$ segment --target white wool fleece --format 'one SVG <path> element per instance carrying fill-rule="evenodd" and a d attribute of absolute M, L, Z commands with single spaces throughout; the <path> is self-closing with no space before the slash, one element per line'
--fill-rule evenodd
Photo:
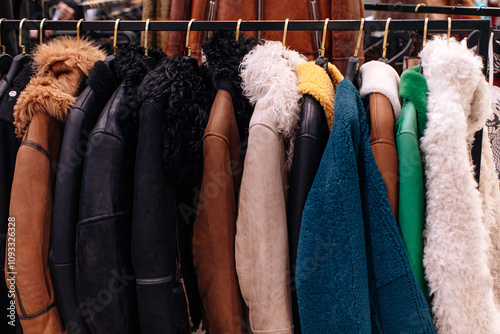
<path fill-rule="evenodd" d="M 424 255 L 424 264 L 431 294 L 433 298 L 432 310 L 437 331 L 441 334 L 500 333 L 500 317 L 494 288 L 498 289 L 498 260 L 498 236 L 493 237 L 489 234 L 498 232 L 498 207 L 500 195 L 487 134 L 483 138 L 480 188 L 478 192 L 471 161 L 469 146 L 475 132 L 483 127 L 488 116 L 491 112 L 489 90 L 482 72 L 482 59 L 452 38 L 448 46 L 446 39 L 436 37 L 425 46 L 420 55 L 429 91 L 428 95 L 427 126 L 421 141 L 421 148 L 424 154 L 427 192 L 427 210 Z"/>
<path fill-rule="evenodd" d="M 282 46 L 281 42 L 271 41 L 265 41 L 264 44 L 257 46 L 245 56 L 240 66 L 243 92 L 253 106 L 259 101 L 276 122 L 278 132 L 290 143 L 287 156 L 286 170 L 290 170 L 293 154 L 293 146 L 300 116 L 301 102 L 302 95 L 299 90 L 298 83 L 297 66 L 308 61 L 303 55 Z"/>
<path fill-rule="evenodd" d="M 400 117 L 401 113 L 401 105 L 399 97 L 399 87 L 400 79 L 398 74 L 392 66 L 380 61 L 375 60 L 363 64 L 360 68 L 361 86 L 359 91 L 362 98 L 363 98 L 372 93 L 379 93 L 388 98 L 391 103 L 396 122 Z"/>

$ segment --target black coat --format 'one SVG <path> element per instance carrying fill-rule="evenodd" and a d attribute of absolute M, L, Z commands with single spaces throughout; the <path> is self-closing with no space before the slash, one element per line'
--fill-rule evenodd
<path fill-rule="evenodd" d="M 132 238 L 132 263 L 137 276 L 137 292 L 141 329 L 142 333 L 162 334 L 189 333 L 190 329 L 185 294 L 180 279 L 183 279 L 189 302 L 191 319 L 196 327 L 201 318 L 201 306 L 192 261 L 191 242 L 192 224 L 195 217 L 191 215 L 186 216 L 179 213 L 186 204 L 196 213 L 196 207 L 193 208 L 193 197 L 197 194 L 193 190 L 200 179 L 202 171 L 202 137 L 207 122 L 212 94 L 205 82 L 206 78 L 200 71 L 196 63 L 186 59 L 177 58 L 164 60 L 142 83 L 139 94 L 145 101 L 140 112 L 139 135 L 135 169 L 133 229 Z"/>
<path fill-rule="evenodd" d="M 17 99 L 28 83 L 33 72 L 32 64 L 28 62 L 14 80 L 11 88 L 5 90 L 5 94 L 0 101 L 0 203 L 0 259 L 1 263 L 5 263 L 6 245 L 6 236 L 8 224 L 10 197 L 12 182 L 17 152 L 20 144 L 14 133 L 13 116 L 13 112 Z M 9 326 L 7 322 L 9 321 L 7 310 L 9 306 L 10 300 L 7 295 L 7 288 L 5 284 L 5 280 L 1 278 L 0 289 L 0 319 L 0 333 L 12 334 L 16 332 L 15 327 Z M 5 277 L 3 264 L 0 268 L 1 277 Z M 1 79 L 0 82 L 6 82 Z"/>
<path fill-rule="evenodd" d="M 301 110 L 299 125 L 296 138 L 290 180 L 290 184 L 287 215 L 291 274 L 292 278 L 292 303 L 295 328 L 295 333 L 300 333 L 300 327 L 294 275 L 295 271 L 300 228 L 302 218 L 302 214 L 308 194 L 313 182 L 321 160 L 325 146 L 328 140 L 329 133 L 327 121 L 322 107 L 319 102 L 309 95 L 304 95 Z"/>
<path fill-rule="evenodd" d="M 115 61 L 115 72 L 123 81 L 108 102 L 101 114 L 89 138 L 83 169 L 79 214 L 76 235 L 76 288 L 81 310 L 93 334 L 135 334 L 140 333 L 134 272 L 131 261 L 132 216 L 135 156 L 137 136 L 137 113 L 140 106 L 136 97 L 137 88 L 147 72 L 143 57 L 134 48 L 120 52 Z"/>
<path fill-rule="evenodd" d="M 96 63 L 87 83 L 88 85 L 78 98 L 70 111 L 66 120 L 59 161 L 55 188 L 49 260 L 59 311 L 68 334 L 75 333 L 85 334 L 90 332 L 87 326 L 78 312 L 78 305 L 75 288 L 75 256 L 76 228 L 78 217 L 83 162 L 89 136 L 103 108 L 117 86 L 113 73 L 105 62 L 100 61 Z"/>

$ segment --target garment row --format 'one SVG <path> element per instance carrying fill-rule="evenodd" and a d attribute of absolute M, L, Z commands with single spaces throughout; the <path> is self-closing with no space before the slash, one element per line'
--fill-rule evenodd
<path fill-rule="evenodd" d="M 276 42 L 234 37 L 234 33 L 218 32 L 202 46 L 208 61 L 200 66 L 194 58 L 168 57 L 151 49 L 147 58 L 142 49 L 131 45 L 108 57 L 91 43 L 63 36 L 38 47 L 11 84 L 1 92 L 1 230 L 9 237 L 0 248 L 6 264 L 1 308 L 7 311 L 12 299 L 24 333 L 189 333 L 193 331 L 212 333 L 472 333 L 496 333 L 500 328 L 499 214 L 500 192 L 490 143 L 484 130 L 480 184 L 478 189 L 472 170 L 469 147 L 475 133 L 491 114 L 489 89 L 482 73 L 482 60 L 458 42 L 434 38 L 421 52 L 423 76 L 417 67 L 406 70 L 400 79 L 394 69 L 382 61 L 367 62 L 360 68 L 360 92 L 332 64 L 322 67 Z M 5 333 L 16 332 L 11 325 Z"/>

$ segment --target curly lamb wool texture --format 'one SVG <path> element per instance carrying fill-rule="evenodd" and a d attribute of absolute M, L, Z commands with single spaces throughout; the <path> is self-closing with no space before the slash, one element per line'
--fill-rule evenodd
<path fill-rule="evenodd" d="M 498 333 L 500 329 L 500 315 L 498 307 L 498 264 L 494 265 L 493 256 L 498 254 L 498 207 L 499 194 L 498 183 L 493 185 L 494 167 L 487 137 L 483 138 L 481 186 L 478 192 L 469 155 L 469 147 L 475 132 L 483 127 L 490 112 L 490 100 L 488 87 L 482 72 L 482 59 L 453 39 L 447 47 L 446 39 L 435 37 L 420 53 L 429 90 L 428 101 L 427 126 L 421 141 L 421 148 L 424 153 L 427 191 L 426 244 L 424 250 L 424 264 L 433 304 L 434 322 L 439 333 Z"/>
<path fill-rule="evenodd" d="M 207 67 L 208 73 L 212 80 L 214 86 L 217 90 L 222 89 L 227 91 L 231 94 L 241 142 L 246 142 L 248 135 L 248 127 L 253 111 L 253 107 L 245 96 L 243 96 L 242 85 L 242 79 L 240 75 L 240 65 L 245 55 L 249 53 L 258 43 L 254 38 L 246 38 L 241 32 L 238 41 L 235 40 L 235 32 L 230 32 L 218 31 L 202 46 L 207 59 Z"/>
<path fill-rule="evenodd" d="M 241 72 L 243 93 L 254 106 L 258 101 L 275 120 L 279 132 L 289 144 L 287 151 L 286 169 L 290 171 L 293 155 L 293 146 L 300 116 L 300 102 L 303 95 L 299 92 L 297 69 L 298 65 L 307 61 L 303 55 L 282 46 L 281 42 L 271 41 L 266 41 L 261 45 L 257 46 L 245 56 L 241 64 Z"/>

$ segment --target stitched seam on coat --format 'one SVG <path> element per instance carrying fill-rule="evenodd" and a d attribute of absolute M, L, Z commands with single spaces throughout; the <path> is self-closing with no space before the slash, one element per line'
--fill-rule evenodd
<path fill-rule="evenodd" d="M 156 278 L 136 278 L 136 284 L 141 285 L 153 285 L 166 283 L 172 281 L 172 275 L 170 275 L 168 276 Z"/>
<path fill-rule="evenodd" d="M 228 148 L 230 148 L 230 144 L 228 139 L 224 136 L 220 134 L 212 132 L 208 132 L 210 133 L 206 133 L 204 137 L 204 140 L 208 138 L 206 137 L 214 137 L 222 139 L 226 144 Z"/>
<path fill-rule="evenodd" d="M 95 221 L 99 221 L 103 219 L 108 218 L 117 217 L 129 214 L 131 214 L 131 211 L 129 210 L 125 211 L 123 211 L 115 213 L 97 216 L 95 216 L 81 220 L 77 225 L 82 225 L 89 224 Z"/>
<path fill-rule="evenodd" d="M 55 302 L 52 303 L 43 309 L 33 314 L 29 315 L 22 315 L 24 316 L 19 315 L 19 318 L 24 320 L 28 320 L 36 318 L 43 315 L 47 313 L 58 304 Z"/>
<path fill-rule="evenodd" d="M 251 128 L 257 125 L 259 125 L 265 127 L 269 129 L 278 137 L 279 137 L 277 130 L 270 125 L 266 123 L 262 122 L 255 122 L 257 123 L 253 123 L 249 128 L 249 132 Z"/>
<path fill-rule="evenodd" d="M 44 155 L 50 160 L 50 157 L 48 151 L 39 144 L 30 140 L 26 140 L 21 143 L 21 146 L 26 146 L 34 148 L 40 152 Z"/>

